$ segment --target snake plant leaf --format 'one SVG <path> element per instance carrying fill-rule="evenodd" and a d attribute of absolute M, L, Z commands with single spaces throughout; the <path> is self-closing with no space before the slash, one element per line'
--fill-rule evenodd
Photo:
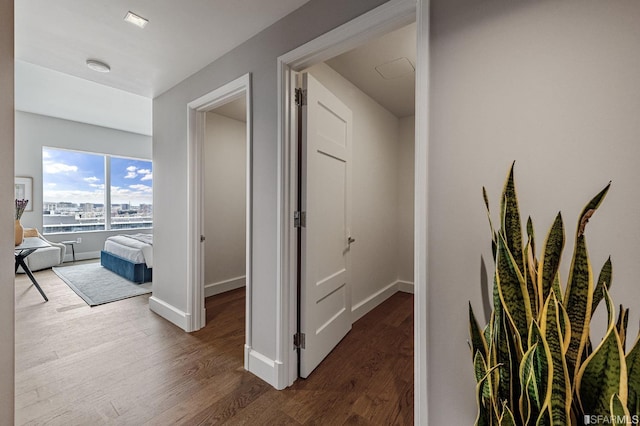
<path fill-rule="evenodd" d="M 531 305 L 532 314 L 532 318 L 537 318 L 538 313 L 542 306 L 542 302 L 539 298 L 539 294 L 537 286 L 537 266 L 532 245 L 531 237 L 529 239 L 525 248 L 524 256 L 526 260 L 524 277 L 526 281 L 526 287 Z"/>
<path fill-rule="evenodd" d="M 627 373 L 628 383 L 628 401 L 627 405 L 631 414 L 640 416 L 640 333 L 633 347 L 626 356 Z"/>
<path fill-rule="evenodd" d="M 527 235 L 532 247 L 533 253 L 535 253 L 535 234 L 532 220 L 530 216 L 529 216 L 527 220 L 526 228 L 527 230 Z"/>
<path fill-rule="evenodd" d="M 565 357 L 569 347 L 571 336 L 571 326 L 567 311 L 564 306 L 560 301 L 556 293 L 554 291 L 554 295 L 558 301 L 559 319 L 559 324 L 561 333 L 563 340 L 563 353 Z"/>
<path fill-rule="evenodd" d="M 552 284 L 552 287 L 555 293 L 556 297 L 560 303 L 563 303 L 563 295 L 560 284 L 560 275 L 559 270 L 555 277 Z"/>
<path fill-rule="evenodd" d="M 560 319 L 561 315 L 559 302 L 557 300 L 553 291 L 548 298 L 541 313 L 541 331 L 547 343 L 550 352 L 551 360 L 551 369 L 552 379 L 550 397 L 548 403 L 550 413 L 551 423 L 555 425 L 564 425 L 569 424 L 572 399 L 572 391 L 566 363 L 563 337 L 560 325 Z"/>
<path fill-rule="evenodd" d="M 504 404 L 503 408 L 502 417 L 501 415 L 499 426 L 516 426 L 514 415 L 506 404 Z"/>
<path fill-rule="evenodd" d="M 487 376 L 487 372 L 488 368 L 484 357 L 479 350 L 474 357 L 474 370 L 477 382 L 480 382 L 483 378 L 488 377 L 484 382 L 482 389 L 482 397 L 486 400 L 490 400 L 492 395 L 492 387 L 491 385 L 492 375 Z"/>
<path fill-rule="evenodd" d="M 533 368 L 535 379 L 538 385 L 538 389 L 541 400 L 537 410 L 539 415 L 550 403 L 553 378 L 553 361 L 548 344 L 543 334 L 536 321 L 532 321 L 529 333 L 528 342 L 530 346 L 536 345 L 537 349 L 534 353 L 533 360 Z M 538 416 L 534 417 L 537 421 Z"/>
<path fill-rule="evenodd" d="M 500 367 L 498 364 L 487 371 L 486 375 L 477 383 L 476 388 L 476 397 L 478 409 L 478 414 L 476 418 L 475 425 L 478 426 L 492 426 L 498 423 L 493 421 L 494 416 L 493 412 L 494 410 L 491 403 L 486 404 L 483 400 L 483 391 L 484 385 L 493 371 Z"/>
<path fill-rule="evenodd" d="M 569 279 L 564 299 L 564 304 L 567 310 L 571 326 L 571 338 L 568 350 L 566 355 L 570 378 L 573 379 L 580 366 L 580 362 L 582 358 L 582 353 L 588 337 L 591 315 L 593 292 L 593 281 L 591 265 L 588 257 L 584 234 L 577 237 L 577 239 L 571 266 Z"/>
<path fill-rule="evenodd" d="M 624 309 L 623 305 L 619 305 L 619 315 L 616 324 L 616 328 L 620 337 L 622 347 L 624 352 L 626 352 L 626 339 L 627 333 L 628 319 L 629 309 Z"/>
<path fill-rule="evenodd" d="M 479 326 L 475 316 L 470 301 L 469 303 L 469 313 L 470 335 L 471 340 L 472 352 L 473 356 L 475 357 L 476 352 L 480 351 L 486 360 L 487 354 L 487 344 L 485 340 L 484 335 Z"/>
<path fill-rule="evenodd" d="M 610 424 L 617 426 L 632 426 L 631 417 L 629 411 L 626 406 L 620 399 L 619 395 L 615 394 L 611 396 L 610 407 L 610 416 L 612 423 Z"/>
<path fill-rule="evenodd" d="M 591 217 L 593 215 L 604 199 L 611 185 L 611 181 L 584 207 L 580 215 L 578 223 L 577 232 L 576 236 L 583 236 L 586 225 Z"/>
<path fill-rule="evenodd" d="M 517 266 L 520 272 L 524 271 L 524 260 L 522 256 L 523 251 L 522 246 L 522 232 L 520 214 L 514 180 L 514 172 L 515 160 L 511 167 L 504 186 L 501 202 L 501 233 L 503 234 L 509 250 L 513 255 Z M 500 245 L 498 239 L 498 246 Z"/>
<path fill-rule="evenodd" d="M 531 419 L 537 418 L 541 405 L 541 398 L 534 372 L 534 364 L 535 352 L 537 349 L 537 344 L 533 343 L 525 353 L 520 364 L 519 371 L 519 377 L 522 387 L 519 402 L 519 406 L 522 420 L 522 424 L 530 424 Z"/>
<path fill-rule="evenodd" d="M 483 199 L 485 204 L 487 216 L 489 223 L 492 239 L 491 246 L 492 244 L 492 251 L 494 263 L 496 259 L 497 241 L 497 233 L 494 229 L 491 217 L 490 209 L 489 205 L 489 201 L 485 187 L 482 188 L 483 194 Z"/>
<path fill-rule="evenodd" d="M 610 412 L 610 403 L 612 395 L 617 394 L 622 404 L 626 405 L 628 393 L 626 361 L 615 325 L 611 319 L 610 325 L 602 342 L 586 360 L 581 367 L 576 377 L 576 389 L 583 414 L 600 415 L 608 416 Z M 608 306 L 613 304 L 606 288 L 604 297 Z"/>
<path fill-rule="evenodd" d="M 549 407 L 545 406 L 539 415 L 536 422 L 536 426 L 551 426 L 552 424 L 551 416 Z"/>
<path fill-rule="evenodd" d="M 558 275 L 558 271 L 565 242 L 565 236 L 563 222 L 561 213 L 558 213 L 548 233 L 545 241 L 537 275 L 538 281 L 538 288 L 541 293 L 541 300 L 546 301 L 553 286 L 554 281 Z"/>
<path fill-rule="evenodd" d="M 532 313 L 531 304 L 526 286 L 525 280 L 508 248 L 504 236 L 499 233 L 498 246 L 498 252 L 496 266 L 496 278 L 500 299 L 504 308 L 504 312 L 511 322 L 518 333 L 518 336 L 521 340 L 528 335 L 528 329 L 532 319 Z"/>
<path fill-rule="evenodd" d="M 603 294 L 602 288 L 607 287 L 605 288 L 610 289 L 612 281 L 612 267 L 611 258 L 609 257 L 602 266 L 594 291 L 592 307 L 592 316 L 595 311 L 601 300 L 602 300 Z"/>

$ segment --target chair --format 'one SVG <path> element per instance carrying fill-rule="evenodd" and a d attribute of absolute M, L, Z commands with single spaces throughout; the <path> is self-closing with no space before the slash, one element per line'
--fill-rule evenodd
<path fill-rule="evenodd" d="M 53 267 L 61 264 L 64 260 L 66 252 L 66 245 L 61 243 L 57 243 L 49 241 L 34 228 L 25 228 L 24 233 L 24 237 L 38 237 L 52 246 L 40 249 L 39 249 L 27 257 L 24 261 L 32 272 Z M 18 267 L 17 273 L 24 273 L 22 267 Z"/>

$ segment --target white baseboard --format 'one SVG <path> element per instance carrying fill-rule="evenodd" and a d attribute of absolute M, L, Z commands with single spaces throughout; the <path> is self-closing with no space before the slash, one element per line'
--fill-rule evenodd
<path fill-rule="evenodd" d="M 77 252 L 77 246 L 76 251 L 75 258 L 76 256 L 76 261 L 94 259 L 100 259 L 100 251 L 82 252 Z M 64 262 L 72 262 L 73 258 L 72 251 L 68 245 L 65 253 Z"/>
<path fill-rule="evenodd" d="M 283 376 L 283 364 L 273 360 L 245 345 L 245 368 L 250 372 L 280 391 L 287 386 L 282 383 L 280 383 Z"/>
<path fill-rule="evenodd" d="M 246 276 L 242 276 L 222 281 L 208 284 L 205 285 L 204 290 L 205 297 L 208 297 L 222 293 L 239 288 L 246 286 Z"/>
<path fill-rule="evenodd" d="M 415 283 L 406 281 L 399 280 L 397 281 L 398 287 L 398 291 L 404 292 L 407 293 L 414 294 L 414 284 Z"/>
<path fill-rule="evenodd" d="M 352 307 L 352 322 L 355 322 L 394 294 L 399 291 L 413 294 L 413 283 L 405 281 L 398 280 L 386 286 L 382 289 Z"/>
<path fill-rule="evenodd" d="M 190 332 L 190 316 L 164 301 L 154 296 L 149 297 L 149 309 L 160 316 L 179 327 L 188 332 Z"/>
<path fill-rule="evenodd" d="M 356 321 L 397 292 L 398 290 L 397 282 L 393 282 L 365 299 L 352 306 L 352 323 Z"/>

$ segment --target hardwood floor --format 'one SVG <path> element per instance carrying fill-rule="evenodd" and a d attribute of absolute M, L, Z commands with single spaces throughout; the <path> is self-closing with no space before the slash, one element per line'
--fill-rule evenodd
<path fill-rule="evenodd" d="M 400 425 L 413 423 L 413 295 L 398 293 L 357 322 L 350 333 L 307 380 L 299 380 L 285 391 L 278 391 L 243 369 L 244 317 L 244 288 L 207 299 L 207 327 L 195 333 L 186 333 L 148 310 L 148 295 L 90 308 L 49 269 L 35 274 L 50 300 L 46 304 L 25 275 L 16 276 L 16 425 L 204 425 L 212 424 L 283 425 L 330 425 L 351 424 Z"/>

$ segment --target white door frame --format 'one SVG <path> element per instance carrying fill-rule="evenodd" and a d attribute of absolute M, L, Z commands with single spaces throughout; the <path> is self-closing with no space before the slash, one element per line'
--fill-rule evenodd
<path fill-rule="evenodd" d="M 223 86 L 188 103 L 188 192 L 188 244 L 187 263 L 188 267 L 187 302 L 187 312 L 192 314 L 188 321 L 189 331 L 195 331 L 205 326 L 206 318 L 204 303 L 204 252 L 200 238 L 204 233 L 204 186 L 203 181 L 204 175 L 203 150 L 206 138 L 206 113 L 227 103 L 242 97 L 246 98 L 246 257 L 246 309 L 245 352 L 244 367 L 248 367 L 247 355 L 252 341 L 251 336 L 252 240 L 252 159 L 251 74 L 247 73 Z"/>
<path fill-rule="evenodd" d="M 297 379 L 297 360 L 293 345 L 293 335 L 296 330 L 296 259 L 297 249 L 294 222 L 297 188 L 297 170 L 296 121 L 293 94 L 295 87 L 295 72 L 354 48 L 364 42 L 415 21 L 417 22 L 416 107 L 416 117 L 415 154 L 414 291 L 414 367 L 415 424 L 426 424 L 427 420 L 427 218 L 428 112 L 429 50 L 429 0 L 391 0 L 382 5 L 278 58 L 278 233 L 277 326 L 277 360 L 283 364 L 278 380 L 278 388 L 283 388 L 292 384 Z"/>

